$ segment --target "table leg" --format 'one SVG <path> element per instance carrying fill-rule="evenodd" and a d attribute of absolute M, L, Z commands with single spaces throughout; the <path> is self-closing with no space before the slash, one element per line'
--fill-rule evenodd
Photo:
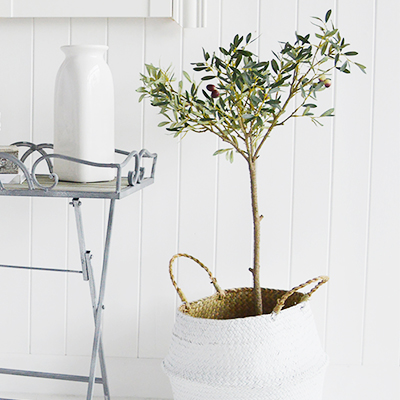
<path fill-rule="evenodd" d="M 80 209 L 81 203 L 78 199 L 73 199 L 71 203 L 75 210 L 75 214 L 78 233 L 83 276 L 85 280 L 89 281 L 90 290 L 94 317 L 95 321 L 95 330 L 90 368 L 89 381 L 87 395 L 87 400 L 93 399 L 93 392 L 95 380 L 95 372 L 97 357 L 98 355 L 100 364 L 103 383 L 104 397 L 106 400 L 110 399 L 104 356 L 102 341 L 102 312 L 104 308 L 103 302 L 104 300 L 106 279 L 107 273 L 112 226 L 115 206 L 115 200 L 111 198 L 106 238 L 104 247 L 103 264 L 98 298 L 96 294 L 96 287 L 94 279 L 93 269 L 91 263 L 91 256 L 90 251 L 86 250 L 83 229 L 82 218 Z"/>

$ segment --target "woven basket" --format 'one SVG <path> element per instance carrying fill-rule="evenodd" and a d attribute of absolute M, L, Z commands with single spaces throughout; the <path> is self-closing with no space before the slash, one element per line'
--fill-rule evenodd
<path fill-rule="evenodd" d="M 169 352 L 163 363 L 163 368 L 170 380 L 175 400 L 321 400 L 324 375 L 327 363 L 327 357 L 320 344 L 312 314 L 307 300 L 329 278 L 318 277 L 288 291 L 269 289 L 263 289 L 263 316 L 254 316 L 253 288 L 245 288 L 222 290 L 209 270 L 197 259 L 186 254 L 177 254 L 170 260 L 170 273 L 172 281 L 183 303 L 178 309 Z M 189 257 L 207 271 L 217 293 L 204 299 L 188 303 L 182 291 L 177 285 L 172 271 L 174 261 L 179 257 Z M 313 282 L 319 282 L 307 295 L 297 291 Z"/>

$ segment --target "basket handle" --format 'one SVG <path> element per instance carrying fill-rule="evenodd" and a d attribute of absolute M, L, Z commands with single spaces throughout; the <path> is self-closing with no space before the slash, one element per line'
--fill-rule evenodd
<path fill-rule="evenodd" d="M 325 276 L 320 276 L 315 278 L 311 279 L 304 283 L 300 285 L 295 287 L 286 293 L 278 300 L 276 305 L 274 309 L 273 308 L 273 313 L 278 314 L 282 309 L 283 308 L 286 301 L 292 294 L 301 289 L 315 282 L 319 283 L 313 287 L 308 293 L 304 294 L 304 296 L 302 300 L 303 301 L 307 300 L 319 287 L 326 283 L 329 279 L 329 277 Z"/>
<path fill-rule="evenodd" d="M 172 257 L 169 263 L 169 272 L 172 283 L 176 290 L 180 298 L 183 303 L 187 303 L 186 297 L 182 291 L 178 286 L 173 273 L 173 265 L 176 259 L 180 257 L 184 257 L 188 258 L 192 260 L 201 266 L 208 274 L 211 280 L 211 282 L 220 296 L 224 296 L 225 293 L 218 284 L 216 279 L 211 272 L 204 264 L 194 257 L 190 255 L 183 253 L 178 253 Z"/>

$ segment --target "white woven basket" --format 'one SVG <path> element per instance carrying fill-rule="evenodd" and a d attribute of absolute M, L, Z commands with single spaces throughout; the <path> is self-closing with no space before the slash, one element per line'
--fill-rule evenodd
<path fill-rule="evenodd" d="M 327 357 L 320 344 L 312 313 L 307 301 L 285 308 L 281 312 L 233 319 L 220 319 L 198 318 L 188 315 L 185 311 L 188 307 L 181 307 L 177 313 L 169 352 L 163 363 L 163 368 L 170 380 L 175 400 L 321 400 L 324 375 L 327 363 Z"/>

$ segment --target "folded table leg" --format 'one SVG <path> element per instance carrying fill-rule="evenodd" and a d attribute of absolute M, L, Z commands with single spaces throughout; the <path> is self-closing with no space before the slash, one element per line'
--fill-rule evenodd
<path fill-rule="evenodd" d="M 106 280 L 108 264 L 110 243 L 113 220 L 115 204 L 115 199 L 110 199 L 110 205 L 106 237 L 104 248 L 102 272 L 99 290 L 99 295 L 97 296 L 92 265 L 91 264 L 91 253 L 86 249 L 84 237 L 81 210 L 80 211 L 81 202 L 77 199 L 73 199 L 71 203 L 74 208 L 77 226 L 83 277 L 89 282 L 93 311 L 95 322 L 95 328 L 90 369 L 88 388 L 86 400 L 92 400 L 95 380 L 95 372 L 97 357 L 99 358 L 105 400 L 109 400 L 110 398 L 102 341 L 102 312 L 104 308 L 103 302 L 104 300 Z"/>

